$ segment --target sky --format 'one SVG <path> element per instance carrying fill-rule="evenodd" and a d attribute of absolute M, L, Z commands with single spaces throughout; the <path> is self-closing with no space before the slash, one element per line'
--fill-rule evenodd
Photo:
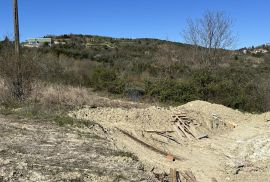
<path fill-rule="evenodd" d="M 254 46 L 270 42 L 270 12 L 270 0 L 170 0 L 19 0 L 19 6 L 20 34 L 22 40 L 34 37 L 41 37 L 45 35 L 57 35 L 73 33 L 74 34 L 86 34 L 106 36 L 121 38 L 156 38 L 179 42 L 183 42 L 183 38 L 181 34 L 188 18 L 199 18 L 206 10 L 225 11 L 234 21 L 233 31 L 238 35 L 238 40 L 235 46 L 237 48 Z M 6 36 L 13 37 L 12 0 L 0 0 L 0 39 Z"/>

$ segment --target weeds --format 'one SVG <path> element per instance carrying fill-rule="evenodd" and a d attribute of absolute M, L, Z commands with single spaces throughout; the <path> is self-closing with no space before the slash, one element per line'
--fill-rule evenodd
<path fill-rule="evenodd" d="M 123 151 L 112 151 L 112 155 L 116 156 L 125 157 L 131 158 L 131 159 L 135 161 L 139 161 L 138 157 L 132 153 Z"/>
<path fill-rule="evenodd" d="M 87 127 L 91 126 L 96 123 L 90 121 L 82 120 L 77 119 L 66 116 L 66 113 L 52 112 L 51 110 L 47 109 L 47 110 L 43 107 L 40 105 L 35 104 L 31 103 L 23 103 L 25 104 L 20 103 L 20 108 L 18 104 L 17 107 L 8 106 L 10 107 L 4 107 L 0 108 L 0 114 L 1 114 L 7 117 L 7 116 L 12 118 L 25 119 L 38 120 L 39 122 L 43 121 L 50 122 L 54 123 L 60 126 L 66 126 Z"/>

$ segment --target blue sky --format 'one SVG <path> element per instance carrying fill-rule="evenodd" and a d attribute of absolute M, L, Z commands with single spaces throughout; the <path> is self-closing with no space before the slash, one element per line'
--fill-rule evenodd
<path fill-rule="evenodd" d="M 32 37 L 38 37 L 50 34 L 65 34 L 73 33 L 101 35 L 116 37 L 135 38 L 151 38 L 168 39 L 172 41 L 183 42 L 181 33 L 185 26 L 186 18 L 197 18 L 201 16 L 205 10 L 221 10 L 226 12 L 234 21 L 234 30 L 238 35 L 239 39 L 237 43 L 236 48 L 247 46 L 257 45 L 270 42 L 270 15 L 269 11 L 270 7 L 270 0 L 179 0 L 19 0 L 21 40 Z M 6 35 L 12 37 L 13 33 L 12 16 L 12 0 L 0 0 L 0 37 L 2 38 Z"/>

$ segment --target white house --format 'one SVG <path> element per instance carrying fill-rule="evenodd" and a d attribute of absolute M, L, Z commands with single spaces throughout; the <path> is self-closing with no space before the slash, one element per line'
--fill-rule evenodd
<path fill-rule="evenodd" d="M 259 48 L 261 49 L 256 49 L 251 51 L 251 53 L 255 54 L 262 53 L 264 54 L 268 52 L 268 50 L 264 49 Z"/>
<path fill-rule="evenodd" d="M 32 38 L 28 39 L 26 44 L 23 45 L 26 47 L 31 47 L 31 48 L 35 47 L 39 48 L 37 47 L 47 46 L 45 45 L 51 46 L 52 44 L 52 39 L 50 38 Z"/>

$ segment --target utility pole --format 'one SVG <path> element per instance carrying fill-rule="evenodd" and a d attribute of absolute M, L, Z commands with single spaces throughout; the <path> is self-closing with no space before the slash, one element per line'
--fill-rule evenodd
<path fill-rule="evenodd" d="M 21 100 L 23 96 L 24 92 L 23 85 L 22 66 L 22 63 L 20 57 L 20 40 L 19 29 L 19 25 L 18 0 L 13 0 L 13 9 L 14 27 L 14 35 L 15 41 L 14 39 L 15 49 L 15 57 L 16 61 L 15 63 L 17 67 L 17 70 L 15 74 L 15 78 L 13 82 L 13 95 L 17 98 Z"/>
<path fill-rule="evenodd" d="M 19 59 L 20 51 L 20 42 L 19 27 L 19 23 L 18 8 L 18 0 L 13 0 L 13 8 L 14 24 L 14 30 L 15 46 L 15 53 L 17 58 Z"/>

